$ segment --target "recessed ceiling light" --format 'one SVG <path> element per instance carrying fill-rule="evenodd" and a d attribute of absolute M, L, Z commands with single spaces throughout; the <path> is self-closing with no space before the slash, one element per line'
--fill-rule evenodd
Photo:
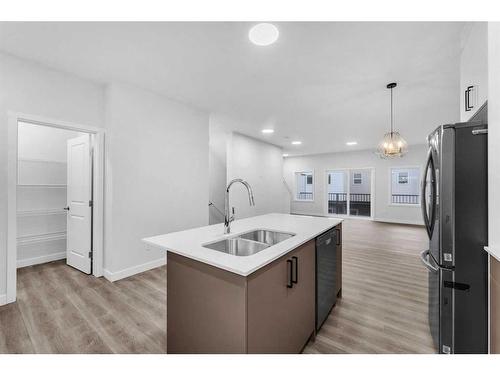
<path fill-rule="evenodd" d="M 346 142 L 347 147 L 348 146 L 352 146 L 357 145 L 357 142 L 355 141 L 349 141 L 351 142 Z"/>
<path fill-rule="evenodd" d="M 266 46 L 272 44 L 277 40 L 279 36 L 279 32 L 276 26 L 272 24 L 268 23 L 259 23 L 251 28 L 249 32 L 248 36 L 251 42 L 259 46 Z"/>
<path fill-rule="evenodd" d="M 299 145 L 303 143 L 300 141 L 292 141 L 291 144 L 294 145 Z"/>
<path fill-rule="evenodd" d="M 288 153 L 285 153 L 281 156 L 286 157 L 290 156 L 289 155 Z"/>
<path fill-rule="evenodd" d="M 274 133 L 274 129 L 262 129 L 262 133 L 268 134 L 273 133 Z"/>

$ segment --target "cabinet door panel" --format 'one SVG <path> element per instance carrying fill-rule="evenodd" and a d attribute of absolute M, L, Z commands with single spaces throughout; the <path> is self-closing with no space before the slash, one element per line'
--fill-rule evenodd
<path fill-rule="evenodd" d="M 315 329 L 315 241 L 311 241 L 298 249 L 293 255 L 297 257 L 298 263 L 298 281 L 293 288 L 288 289 L 287 305 L 290 316 L 290 323 L 288 341 L 293 353 L 298 353 L 302 350 L 308 339 Z"/>
<path fill-rule="evenodd" d="M 315 279 L 314 267 L 315 253 L 314 241 L 309 242 L 257 272 L 248 279 L 247 294 L 247 343 L 248 353 L 298 353 L 306 343 L 309 336 L 314 331 L 315 296 L 314 291 Z M 286 288 L 290 276 L 287 261 L 294 256 L 298 258 L 298 282 L 291 288 Z"/>

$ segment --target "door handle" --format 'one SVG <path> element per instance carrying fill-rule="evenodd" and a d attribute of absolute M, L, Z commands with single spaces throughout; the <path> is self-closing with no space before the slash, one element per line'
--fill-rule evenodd
<path fill-rule="evenodd" d="M 422 178 L 421 185 L 421 206 L 424 222 L 429 238 L 433 237 L 432 236 L 434 224 L 436 205 L 436 176 L 432 154 L 432 147 L 430 147 L 428 153 L 426 164 L 424 170 L 424 174 Z M 430 178 L 431 178 L 432 199 L 432 203 L 430 212 L 427 212 L 427 201 L 425 193 L 426 193 L 427 177 L 427 172 L 430 167 L 431 174 Z"/>
<path fill-rule="evenodd" d="M 420 257 L 422 262 L 427 269 L 433 272 L 438 272 L 439 270 L 439 268 L 433 266 L 428 259 L 428 258 L 430 255 L 430 250 L 423 250 L 425 251 L 421 252 Z"/>
<path fill-rule="evenodd" d="M 429 148 L 426 163 L 423 174 L 421 182 L 421 206 L 424 223 L 430 239 L 431 236 L 429 228 L 429 218 L 427 214 L 427 201 L 425 193 L 426 193 L 427 177 L 427 172 L 430 165 L 430 161 L 432 156 L 431 154 L 432 152 L 432 148 Z"/>
<path fill-rule="evenodd" d="M 444 287 L 449 288 L 456 289 L 462 291 L 467 291 L 470 289 L 470 285 L 468 284 L 460 283 L 456 282 L 444 281 L 443 284 Z"/>
<path fill-rule="evenodd" d="M 484 129 L 473 129 L 472 131 L 472 135 L 479 135 L 488 134 L 488 129 L 486 128 L 482 128 Z"/>
<path fill-rule="evenodd" d="M 70 211 L 70 207 L 68 206 L 63 208 L 63 209 L 67 211 Z"/>
<path fill-rule="evenodd" d="M 287 288 L 293 288 L 293 282 L 292 275 L 293 269 L 292 271 L 293 264 L 292 260 L 288 259 L 287 260 L 287 271 L 288 275 Z"/>
<path fill-rule="evenodd" d="M 294 279 L 293 274 L 292 272 L 292 277 L 291 282 L 297 284 L 298 282 L 298 257 L 294 256 L 292 258 L 292 262 L 294 265 L 294 269 L 295 277 Z"/>

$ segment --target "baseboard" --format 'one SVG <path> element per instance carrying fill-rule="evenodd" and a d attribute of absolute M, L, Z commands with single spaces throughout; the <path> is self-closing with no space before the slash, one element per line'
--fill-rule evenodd
<path fill-rule="evenodd" d="M 1 294 L 3 295 L 0 295 L 0 306 L 5 305 L 7 303 L 7 299 L 5 294 Z"/>
<path fill-rule="evenodd" d="M 381 222 L 398 224 L 415 225 L 420 226 L 424 226 L 424 224 L 422 221 L 414 220 L 406 220 L 394 219 L 378 218 L 374 218 L 374 221 Z"/>
<path fill-rule="evenodd" d="M 50 254 L 38 257 L 31 258 L 18 260 L 17 263 L 17 268 L 21 268 L 38 264 L 41 264 L 53 261 L 64 259 L 66 258 L 66 252 L 62 252 L 58 253 Z"/>
<path fill-rule="evenodd" d="M 152 261 L 136 266 L 124 269 L 116 272 L 112 272 L 108 270 L 104 269 L 104 277 L 108 280 L 112 282 L 132 276 L 155 268 L 160 267 L 166 264 L 166 256 L 159 259 Z"/>

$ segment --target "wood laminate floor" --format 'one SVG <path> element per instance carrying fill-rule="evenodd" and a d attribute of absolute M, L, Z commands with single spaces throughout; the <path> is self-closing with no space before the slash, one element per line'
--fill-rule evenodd
<path fill-rule="evenodd" d="M 18 302 L 0 307 L 0 353 L 164 353 L 166 346 L 166 266 L 112 283 L 82 274 L 59 261 L 18 270 Z M 423 227 L 388 224 L 359 220 L 346 220 L 343 225 L 343 294 L 315 339 L 306 346 L 303 353 L 434 353 L 427 323 L 427 272 L 420 263 L 419 253 L 428 243 Z"/>
<path fill-rule="evenodd" d="M 45 264 L 18 269 L 18 302 L 0 307 L 0 353 L 166 353 L 166 266 L 112 283 L 104 279 L 88 276 L 66 265 L 64 260 Z"/>
<path fill-rule="evenodd" d="M 343 224 L 343 280 L 342 295 L 314 340 L 306 346 L 303 353 L 435 353 L 427 321 L 428 308 L 427 271 L 421 263 L 418 255 L 429 245 L 424 227 L 383 223 L 361 220 L 346 220 Z"/>

